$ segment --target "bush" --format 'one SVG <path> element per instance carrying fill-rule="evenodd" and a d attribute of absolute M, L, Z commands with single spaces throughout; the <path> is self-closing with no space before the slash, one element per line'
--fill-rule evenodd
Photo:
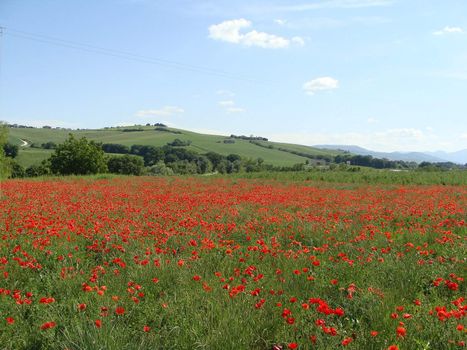
<path fill-rule="evenodd" d="M 24 167 L 19 164 L 15 161 L 12 160 L 10 163 L 10 170 L 11 168 L 10 178 L 21 178 L 25 177 L 25 171 Z"/>
<path fill-rule="evenodd" d="M 32 165 L 25 169 L 25 176 L 28 177 L 36 177 L 41 176 L 50 175 L 50 170 L 49 165 L 48 167 L 44 161 L 42 164 L 38 165 Z"/>
<path fill-rule="evenodd" d="M 107 143 L 102 145 L 102 149 L 107 153 L 127 154 L 131 152 L 130 151 L 129 147 L 125 146 L 126 145 L 118 144 Z"/>
<path fill-rule="evenodd" d="M 163 161 L 161 161 L 156 164 L 150 167 L 149 170 L 148 175 L 172 175 L 174 174 L 173 170 L 169 167 L 167 167 Z"/>
<path fill-rule="evenodd" d="M 102 173 L 107 172 L 107 165 L 101 145 L 97 144 L 93 141 L 89 141 L 84 137 L 78 140 L 71 133 L 68 138 L 63 144 L 59 144 L 50 158 L 50 169 L 54 174 L 67 175 L 73 174 L 76 175 L 82 175 Z"/>
<path fill-rule="evenodd" d="M 18 155 L 19 151 L 19 147 L 16 145 L 15 145 L 9 143 L 5 143 L 3 147 L 5 156 L 12 158 L 14 158 Z"/>
<path fill-rule="evenodd" d="M 44 149 L 54 149 L 58 146 L 57 145 L 55 142 L 51 141 L 44 143 L 40 146 Z"/>
<path fill-rule="evenodd" d="M 144 170 L 144 162 L 140 157 L 132 155 L 126 155 L 122 156 L 113 156 L 108 159 L 107 165 L 109 172 L 117 174 L 130 175 L 134 175 L 138 176 L 143 174 Z"/>
<path fill-rule="evenodd" d="M 171 142 L 166 144 L 173 147 L 180 147 L 187 146 L 191 145 L 191 141 L 190 140 L 184 141 L 181 140 L 177 138 L 178 139 L 175 139 Z"/>

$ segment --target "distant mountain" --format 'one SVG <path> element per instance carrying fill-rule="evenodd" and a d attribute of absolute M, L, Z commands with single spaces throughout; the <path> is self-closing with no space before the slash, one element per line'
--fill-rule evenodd
<path fill-rule="evenodd" d="M 453 152 L 446 152 L 442 151 L 432 152 L 426 152 L 426 154 L 437 157 L 442 158 L 455 163 L 466 164 L 467 164 L 467 149 L 464 149 L 459 151 Z"/>
<path fill-rule="evenodd" d="M 462 164 L 467 163 L 467 150 L 460 151 L 451 153 L 443 152 L 379 152 L 370 150 L 354 145 L 316 145 L 315 147 L 323 149 L 338 150 L 346 151 L 354 154 L 363 155 L 370 155 L 377 158 L 385 158 L 391 160 L 411 161 L 419 163 L 424 161 L 431 162 L 445 162 L 449 161 Z"/>

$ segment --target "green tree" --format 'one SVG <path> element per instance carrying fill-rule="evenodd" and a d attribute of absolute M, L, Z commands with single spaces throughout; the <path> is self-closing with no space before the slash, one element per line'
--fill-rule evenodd
<path fill-rule="evenodd" d="M 32 177 L 45 176 L 50 175 L 50 164 L 51 163 L 46 160 L 37 165 L 37 164 L 32 165 L 25 169 L 25 176 L 28 177 Z"/>
<path fill-rule="evenodd" d="M 11 172 L 10 177 L 13 178 L 20 178 L 25 177 L 25 170 L 23 166 L 12 160 L 11 161 Z"/>
<path fill-rule="evenodd" d="M 9 143 L 5 143 L 3 146 L 4 153 L 7 157 L 14 158 L 18 155 L 19 151 L 19 147 L 16 145 Z"/>
<path fill-rule="evenodd" d="M 7 143 L 8 135 L 8 130 L 6 126 L 3 122 L 0 122 L 0 179 L 5 178 L 7 178 L 10 174 L 10 164 L 9 160 L 5 155 L 4 149 L 4 145 Z"/>
<path fill-rule="evenodd" d="M 108 158 L 107 164 L 109 172 L 118 174 L 131 175 L 136 175 L 138 176 L 143 174 L 144 170 L 144 163 L 142 158 L 137 156 L 131 155 L 127 155 L 121 156 L 113 156 Z"/>
<path fill-rule="evenodd" d="M 93 141 L 89 141 L 84 137 L 77 139 L 71 134 L 69 134 L 69 138 L 63 143 L 57 146 L 54 152 L 50 158 L 50 168 L 53 174 L 68 175 L 82 175 L 102 173 L 107 172 L 107 163 L 101 146 Z"/>
<path fill-rule="evenodd" d="M 174 172 L 171 167 L 167 167 L 163 161 L 159 161 L 158 163 L 150 167 L 149 170 L 148 174 L 151 175 L 172 175 L 175 173 Z"/>

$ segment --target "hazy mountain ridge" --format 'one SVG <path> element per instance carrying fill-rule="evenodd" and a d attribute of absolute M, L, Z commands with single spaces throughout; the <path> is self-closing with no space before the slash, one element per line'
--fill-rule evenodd
<path fill-rule="evenodd" d="M 467 149 L 457 151 L 453 152 L 438 151 L 434 152 L 425 152 L 425 155 L 426 154 L 444 159 L 455 163 L 466 164 L 467 162 Z"/>
<path fill-rule="evenodd" d="M 451 162 L 461 164 L 467 164 L 467 149 L 454 152 L 436 151 L 438 152 L 381 152 L 369 150 L 359 146 L 353 145 L 315 145 L 316 148 L 335 150 L 341 150 L 360 155 L 370 155 L 379 158 L 385 158 L 390 160 L 411 161 L 419 163 L 426 161 L 427 162 Z"/>

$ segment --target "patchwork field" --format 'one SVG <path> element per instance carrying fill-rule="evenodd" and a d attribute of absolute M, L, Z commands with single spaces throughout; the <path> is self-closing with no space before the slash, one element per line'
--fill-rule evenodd
<path fill-rule="evenodd" d="M 126 127 L 92 130 L 88 129 L 76 130 L 33 128 L 9 128 L 9 142 L 19 146 L 27 142 L 28 146 L 21 147 L 18 160 L 21 165 L 26 167 L 40 162 L 50 156 L 51 150 L 30 147 L 31 144 L 40 145 L 51 141 L 59 144 L 64 142 L 68 137 L 69 133 L 73 133 L 77 138 L 84 137 L 90 140 L 103 143 L 115 143 L 130 146 L 137 144 L 161 147 L 177 138 L 186 142 L 191 142 L 187 149 L 200 153 L 214 152 L 224 155 L 228 155 L 234 153 L 246 158 L 261 158 L 268 164 L 279 166 L 291 166 L 298 163 L 304 163 L 307 159 L 303 154 L 311 156 L 333 156 L 344 153 L 340 151 L 327 150 L 306 146 L 272 142 L 261 142 L 262 147 L 248 141 L 249 140 L 236 139 L 234 143 L 223 143 L 227 136 L 203 134 L 180 129 L 166 128 L 162 131 L 156 130 L 154 126 L 140 126 L 138 132 L 125 132 Z M 292 154 L 295 152 L 300 152 L 303 156 Z"/>
<path fill-rule="evenodd" d="M 465 347 L 466 331 L 465 277 L 467 188 L 463 186 L 346 185 L 307 181 L 286 182 L 263 179 L 177 178 L 156 178 L 140 177 L 105 179 L 50 179 L 43 181 L 6 181 L 1 184 L 0 217 L 0 348 L 11 349 L 336 349 L 448 349 Z"/>

